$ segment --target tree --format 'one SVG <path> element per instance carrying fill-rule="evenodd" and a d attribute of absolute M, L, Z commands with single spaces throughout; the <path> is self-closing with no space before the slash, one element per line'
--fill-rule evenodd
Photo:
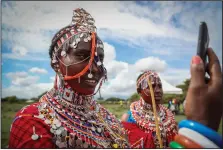
<path fill-rule="evenodd" d="M 18 101 L 16 96 L 10 96 L 5 98 L 6 100 L 7 101 L 11 103 L 14 103 Z"/>
<path fill-rule="evenodd" d="M 186 97 L 189 86 L 190 82 L 190 79 L 186 79 L 183 84 L 177 85 L 177 87 L 182 89 L 183 93 L 182 95 L 182 99 L 183 101 Z"/>
<path fill-rule="evenodd" d="M 37 97 L 38 100 L 44 95 L 48 92 L 47 91 L 43 93 Z"/>
<path fill-rule="evenodd" d="M 139 100 L 140 96 L 138 93 L 134 93 L 134 94 L 130 96 L 131 97 L 127 99 L 131 102 L 133 102 Z"/>

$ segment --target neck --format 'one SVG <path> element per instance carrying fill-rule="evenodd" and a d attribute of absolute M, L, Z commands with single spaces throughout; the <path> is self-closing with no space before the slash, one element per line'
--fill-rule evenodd
<path fill-rule="evenodd" d="M 149 103 L 147 103 L 141 96 L 140 102 L 141 100 L 140 104 L 141 102 L 141 107 L 143 107 L 143 109 L 148 109 L 149 111 L 149 109 L 153 110 L 153 105 Z M 156 110 L 159 111 L 159 104 L 154 105 L 156 106 Z"/>
<path fill-rule="evenodd" d="M 53 93 L 51 95 L 55 98 L 61 101 L 67 102 L 72 104 L 73 105 L 85 105 L 87 103 L 92 103 L 93 99 L 93 96 L 88 96 L 80 93 L 72 89 L 66 81 L 62 81 L 57 75 L 54 87 L 51 92 Z"/>

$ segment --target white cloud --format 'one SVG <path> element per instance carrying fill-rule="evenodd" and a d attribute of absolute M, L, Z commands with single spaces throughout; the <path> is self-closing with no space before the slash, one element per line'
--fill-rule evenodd
<path fill-rule="evenodd" d="M 15 95 L 19 98 L 29 98 L 36 97 L 43 93 L 44 92 L 49 90 L 53 87 L 53 83 L 39 83 L 35 84 L 31 84 L 22 88 L 18 86 L 13 86 L 13 85 L 7 88 L 3 88 L 2 91 L 2 97 L 5 97 Z"/>
<path fill-rule="evenodd" d="M 160 55 L 164 55 L 169 56 L 173 54 L 170 52 L 171 51 L 166 50 L 152 50 L 152 53 Z"/>
<path fill-rule="evenodd" d="M 31 76 L 29 75 L 25 72 L 9 72 L 11 73 L 7 73 L 6 76 L 7 78 L 11 79 L 11 83 L 14 85 L 19 86 L 28 86 L 33 84 L 37 82 L 39 78 L 38 76 Z"/>
<path fill-rule="evenodd" d="M 47 56 L 43 57 L 30 55 L 27 55 L 23 57 L 20 56 L 22 55 L 11 53 L 3 53 L 2 56 L 3 59 L 10 59 L 21 60 L 36 61 L 50 61 L 49 57 Z"/>
<path fill-rule="evenodd" d="M 34 67 L 30 69 L 29 72 L 43 74 L 47 74 L 48 73 L 47 70 L 41 68 L 35 67 Z"/>
<path fill-rule="evenodd" d="M 106 42 L 104 42 L 104 64 L 106 65 L 110 63 L 110 62 L 116 58 L 116 54 L 114 46 L 111 45 Z"/>
<path fill-rule="evenodd" d="M 27 54 L 27 49 L 23 47 L 19 46 L 15 46 L 12 48 L 12 52 L 15 54 L 23 56 Z"/>
<path fill-rule="evenodd" d="M 55 78 L 55 76 L 51 76 L 53 77 L 50 77 L 50 81 L 54 82 Z"/>
<path fill-rule="evenodd" d="M 137 61 L 134 65 L 135 69 L 138 71 L 150 70 L 154 70 L 158 72 L 160 72 L 164 71 L 167 66 L 166 62 L 163 60 L 158 59 L 160 58 L 154 57 L 146 57 L 148 58 L 143 58 Z"/>
<path fill-rule="evenodd" d="M 108 78 L 111 79 L 109 78 L 113 78 L 117 75 L 123 70 L 128 69 L 128 64 L 126 62 L 122 62 L 114 60 L 112 61 L 105 66 L 107 70 L 108 74 Z"/>
<path fill-rule="evenodd" d="M 171 84 L 175 86 L 183 83 L 185 80 L 190 78 L 190 70 L 188 69 L 171 68 L 170 68 L 167 68 L 167 70 L 165 72 L 161 73 L 162 77 Z"/>
<path fill-rule="evenodd" d="M 149 69 L 151 70 L 155 70 L 158 72 L 163 72 L 165 71 L 167 66 L 166 62 L 155 57 L 146 57 L 148 58 L 143 58 L 137 61 L 133 64 L 129 64 L 125 62 L 116 62 L 118 61 L 111 62 L 111 68 L 107 68 L 108 72 L 108 76 L 110 74 L 114 74 L 116 75 L 112 77 L 114 78 L 109 78 L 109 82 L 106 84 L 102 86 L 101 92 L 102 96 L 106 98 L 111 96 L 114 97 L 122 97 L 126 98 L 128 97 L 135 92 L 136 92 L 136 80 L 139 74 L 143 72 L 140 71 Z M 117 70 L 117 71 L 114 70 L 118 69 Z"/>

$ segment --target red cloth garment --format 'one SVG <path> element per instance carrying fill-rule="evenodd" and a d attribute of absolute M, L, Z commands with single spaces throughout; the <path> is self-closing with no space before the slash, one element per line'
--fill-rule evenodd
<path fill-rule="evenodd" d="M 52 141 L 52 135 L 50 132 L 50 128 L 41 120 L 35 117 L 32 116 L 34 115 L 38 115 L 38 110 L 36 106 L 39 103 L 34 103 L 36 104 L 29 105 L 29 106 L 22 109 L 16 114 L 14 121 L 11 126 L 9 144 L 9 148 L 55 148 L 55 146 Z M 33 127 L 35 128 L 35 132 L 39 137 L 39 139 L 35 140 L 31 138 L 33 134 Z M 40 137 L 42 134 L 42 138 Z"/>
<path fill-rule="evenodd" d="M 155 148 L 155 146 L 153 142 L 152 134 L 151 132 L 147 133 L 146 133 L 137 126 L 138 125 L 134 123 L 122 122 L 122 123 L 124 127 L 127 131 L 128 135 L 128 139 L 131 146 L 131 148 Z"/>

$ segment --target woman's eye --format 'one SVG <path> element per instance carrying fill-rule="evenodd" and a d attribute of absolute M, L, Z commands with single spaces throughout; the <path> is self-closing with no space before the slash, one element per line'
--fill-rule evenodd
<path fill-rule="evenodd" d="M 76 56 L 80 59 L 84 59 L 90 56 L 87 54 L 77 54 Z"/>

